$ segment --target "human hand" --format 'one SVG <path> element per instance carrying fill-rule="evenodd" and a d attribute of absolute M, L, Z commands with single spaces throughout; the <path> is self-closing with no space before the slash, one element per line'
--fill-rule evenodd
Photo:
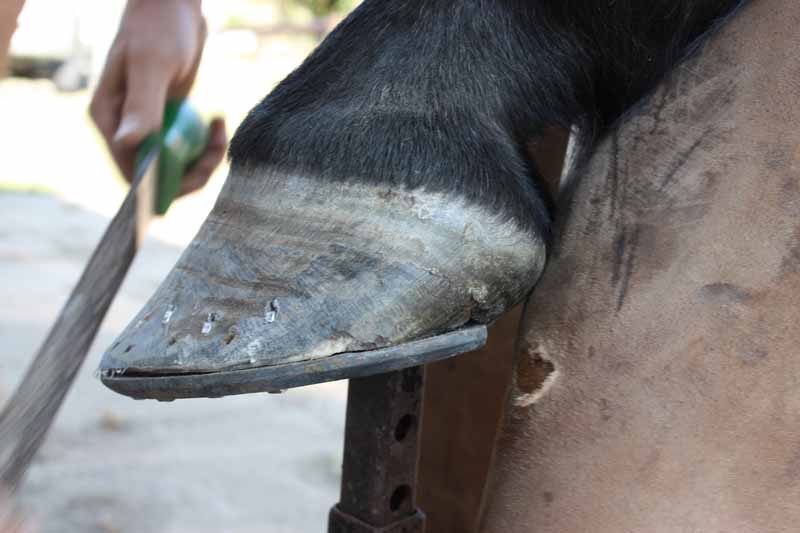
<path fill-rule="evenodd" d="M 90 106 L 91 116 L 106 141 L 117 164 L 127 180 L 131 182 L 137 148 L 145 137 L 161 128 L 165 103 L 168 98 L 183 98 L 188 94 L 196 76 L 206 36 L 206 26 L 201 11 L 201 0 L 128 0 L 117 35 L 110 49 L 105 66 Z M 208 146 L 203 156 L 189 171 L 182 182 L 180 194 L 185 194 L 201 188 L 224 156 L 227 138 L 223 119 L 215 119 L 210 126 Z"/>
<path fill-rule="evenodd" d="M 24 5 L 24 0 L 0 0 L 0 79 L 6 75 L 8 55 L 11 38 L 17 26 L 17 18 Z"/>

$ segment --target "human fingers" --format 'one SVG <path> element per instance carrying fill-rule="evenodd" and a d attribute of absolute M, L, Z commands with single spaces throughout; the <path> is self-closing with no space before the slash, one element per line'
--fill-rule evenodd
<path fill-rule="evenodd" d="M 125 95 L 119 114 L 119 122 L 111 140 L 112 153 L 126 179 L 131 180 L 137 148 L 148 135 L 160 130 L 169 87 L 173 76 L 171 64 L 158 58 L 137 57 L 129 53 L 126 69 Z"/>

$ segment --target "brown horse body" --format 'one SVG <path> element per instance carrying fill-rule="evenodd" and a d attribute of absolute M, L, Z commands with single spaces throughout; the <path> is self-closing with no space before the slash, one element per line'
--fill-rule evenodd
<path fill-rule="evenodd" d="M 483 532 L 794 531 L 800 529 L 800 223 L 800 56 L 800 4 L 792 0 L 763 0 L 752 3 L 675 72 L 642 106 L 625 118 L 564 195 L 555 253 L 527 306 L 511 392 L 486 495 Z"/>

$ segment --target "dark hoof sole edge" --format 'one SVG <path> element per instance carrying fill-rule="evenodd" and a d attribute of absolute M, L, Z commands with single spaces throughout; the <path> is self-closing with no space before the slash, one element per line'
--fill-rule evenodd
<path fill-rule="evenodd" d="M 103 384 L 118 393 L 137 399 L 153 399 L 161 401 L 171 401 L 176 399 L 206 397 L 212 398 L 241 394 L 264 392 L 281 392 L 286 389 L 339 380 L 365 377 L 430 363 L 479 349 L 485 345 L 487 338 L 487 326 L 477 325 L 447 333 L 391 347 L 367 351 L 344 353 L 314 360 L 248 369 L 217 372 L 205 374 L 183 374 L 140 376 L 113 375 L 100 377 Z"/>

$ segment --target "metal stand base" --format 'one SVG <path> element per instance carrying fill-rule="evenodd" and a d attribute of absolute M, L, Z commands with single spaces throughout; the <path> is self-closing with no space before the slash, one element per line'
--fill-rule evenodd
<path fill-rule="evenodd" d="M 330 510 L 329 520 L 328 533 L 416 533 L 424 531 L 425 523 L 425 515 L 420 511 L 404 519 L 397 521 L 392 524 L 385 527 L 379 527 L 368 524 L 357 519 L 350 515 L 343 513 L 335 506 Z"/>
<path fill-rule="evenodd" d="M 330 511 L 328 533 L 424 533 L 425 515 L 416 507 L 415 496 L 418 455 L 418 441 L 423 390 L 424 371 L 422 365 L 402 370 L 350 380 L 348 393 L 343 468 L 340 502 Z"/>

